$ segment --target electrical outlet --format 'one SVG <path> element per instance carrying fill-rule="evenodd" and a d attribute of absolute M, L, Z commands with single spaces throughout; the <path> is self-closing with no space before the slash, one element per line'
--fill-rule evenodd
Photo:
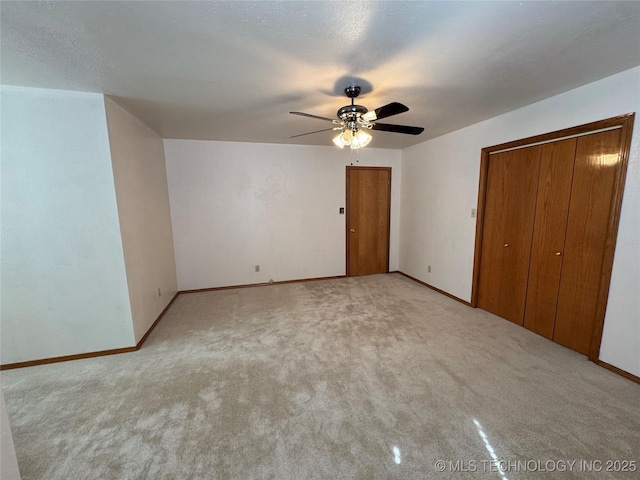
<path fill-rule="evenodd" d="M 158 288 L 158 297 L 161 297 L 161 288 Z"/>
<path fill-rule="evenodd" d="M 431 273 L 431 265 L 428 265 L 428 273 Z"/>
<path fill-rule="evenodd" d="M 471 210 L 471 218 L 476 218 L 477 209 L 473 208 Z"/>
<path fill-rule="evenodd" d="M 260 272 L 260 265 L 255 265 L 255 272 Z"/>

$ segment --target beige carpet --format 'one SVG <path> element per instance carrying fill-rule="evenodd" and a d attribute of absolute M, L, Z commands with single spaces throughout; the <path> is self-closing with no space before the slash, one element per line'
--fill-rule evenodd
<path fill-rule="evenodd" d="M 607 461 L 640 461 L 640 386 L 588 362 L 585 357 L 481 310 L 473 310 L 396 274 L 181 295 L 139 352 L 2 372 L 2 380 L 23 479 L 294 479 L 595 478 L 638 478 L 638 473 L 606 473 Z"/>

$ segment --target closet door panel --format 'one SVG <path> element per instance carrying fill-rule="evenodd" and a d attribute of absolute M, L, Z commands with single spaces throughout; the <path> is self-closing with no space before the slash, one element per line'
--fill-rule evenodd
<path fill-rule="evenodd" d="M 541 162 L 536 205 L 530 268 L 525 310 L 524 327 L 552 340 L 555 319 L 569 206 L 577 139 L 574 138 L 542 145 Z"/>
<path fill-rule="evenodd" d="M 574 172 L 567 227 L 567 231 L 554 334 L 555 341 L 581 353 L 588 354 L 592 337 L 609 224 L 611 217 L 615 179 L 621 164 L 620 152 L 621 130 L 618 129 L 579 137 L 577 143 Z"/>
<path fill-rule="evenodd" d="M 478 302 L 479 307 L 518 324 L 523 324 L 526 293 L 540 160 L 541 146 L 536 146 L 490 155 L 485 206 L 485 213 L 480 271 Z"/>

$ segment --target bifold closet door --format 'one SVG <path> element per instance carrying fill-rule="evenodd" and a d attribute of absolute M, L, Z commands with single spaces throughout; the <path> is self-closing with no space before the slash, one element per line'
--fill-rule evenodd
<path fill-rule="evenodd" d="M 619 129 L 579 137 L 577 141 L 574 172 L 568 218 L 564 255 L 553 340 L 583 354 L 589 354 L 592 337 L 596 319 L 598 299 L 604 287 L 600 283 L 614 198 L 614 188 L 618 172 L 621 167 L 621 130 Z"/>
<path fill-rule="evenodd" d="M 490 155 L 485 204 L 485 212 L 480 270 L 478 301 L 479 307 L 520 325 L 523 324 L 527 284 L 536 201 L 536 197 L 542 147 L 535 146 Z"/>
<path fill-rule="evenodd" d="M 573 138 L 543 145 L 536 203 L 532 248 L 527 291 L 524 323 L 524 327 L 552 340 L 553 335 L 561 273 L 571 190 L 577 139 Z"/>

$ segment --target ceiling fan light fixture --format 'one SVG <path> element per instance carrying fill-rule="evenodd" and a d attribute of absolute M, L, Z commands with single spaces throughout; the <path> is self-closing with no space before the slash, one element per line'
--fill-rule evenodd
<path fill-rule="evenodd" d="M 351 147 L 353 149 L 361 148 L 367 146 L 370 142 L 372 140 L 372 136 L 368 133 L 362 130 L 357 130 L 352 138 Z"/>
<path fill-rule="evenodd" d="M 362 130 L 357 130 L 345 129 L 340 134 L 333 138 L 333 143 L 341 149 L 347 146 L 353 149 L 358 149 L 364 147 L 370 143 L 372 136 L 368 133 Z"/>
<path fill-rule="evenodd" d="M 345 144 L 342 138 L 342 131 L 341 133 L 334 137 L 332 140 L 335 145 L 340 148 L 344 148 Z"/>
<path fill-rule="evenodd" d="M 333 143 L 337 146 L 342 149 L 346 146 L 351 146 L 353 138 L 353 135 L 350 129 L 345 129 L 338 134 L 333 140 Z"/>

